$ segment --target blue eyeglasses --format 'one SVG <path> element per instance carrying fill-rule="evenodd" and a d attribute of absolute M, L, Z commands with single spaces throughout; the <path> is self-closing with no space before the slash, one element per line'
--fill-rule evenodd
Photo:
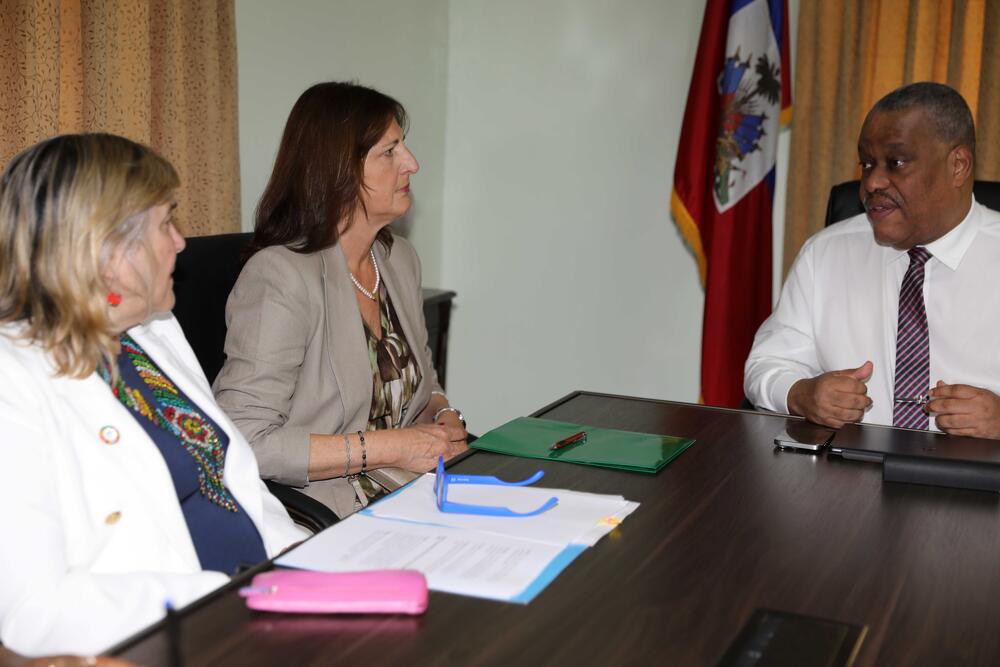
<path fill-rule="evenodd" d="M 510 486 L 526 486 L 534 483 L 543 477 L 544 471 L 540 470 L 527 479 L 517 482 L 506 482 L 493 476 L 447 474 L 444 470 L 443 457 L 439 457 L 434 488 L 436 496 L 437 508 L 443 512 L 493 516 L 526 517 L 538 515 L 554 507 L 558 502 L 557 497 L 552 497 L 537 509 L 527 512 L 517 512 L 505 507 L 478 505 L 452 502 L 447 500 L 447 491 L 450 484 L 476 484 Z"/>

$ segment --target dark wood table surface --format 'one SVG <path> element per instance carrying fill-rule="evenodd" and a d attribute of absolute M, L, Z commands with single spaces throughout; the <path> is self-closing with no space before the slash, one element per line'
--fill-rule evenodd
<path fill-rule="evenodd" d="M 1000 498 L 997 494 L 882 482 L 880 465 L 774 449 L 771 438 L 787 423 L 783 416 L 588 393 L 574 393 L 535 415 L 596 426 L 696 438 L 698 442 L 655 476 L 478 452 L 454 465 L 453 470 L 520 478 L 542 466 L 546 485 L 622 495 L 642 504 L 620 527 L 584 553 L 527 607 L 432 592 L 428 612 L 422 617 L 336 617 L 273 615 L 249 612 L 231 586 L 182 613 L 180 643 L 185 665 L 474 664 L 517 665 L 608 665 L 641 664 L 709 665 L 715 663 L 755 609 L 761 607 L 832 619 L 869 628 L 856 664 L 1000 664 Z M 170 665 L 167 634 L 160 624 L 123 646 L 118 654 L 149 666 Z"/>

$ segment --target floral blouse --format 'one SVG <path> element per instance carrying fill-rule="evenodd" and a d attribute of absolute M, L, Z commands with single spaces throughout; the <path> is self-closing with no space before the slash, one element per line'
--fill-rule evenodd
<path fill-rule="evenodd" d="M 369 357 L 373 378 L 373 396 L 369 417 L 368 430 L 396 428 L 401 425 L 403 412 L 409 405 L 421 379 L 421 374 L 383 283 L 379 291 L 381 305 L 380 310 L 381 338 L 377 338 L 365 323 Z"/>
<path fill-rule="evenodd" d="M 401 425 L 403 413 L 408 407 L 421 380 L 421 374 L 384 285 L 379 288 L 381 337 L 376 337 L 365 322 L 364 326 L 373 381 L 373 394 L 367 431 L 396 428 Z M 367 505 L 367 501 L 385 492 L 381 486 L 366 476 L 362 475 L 353 480 L 361 505 Z"/>

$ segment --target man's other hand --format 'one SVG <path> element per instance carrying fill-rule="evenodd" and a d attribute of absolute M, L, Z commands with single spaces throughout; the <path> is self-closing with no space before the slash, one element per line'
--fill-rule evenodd
<path fill-rule="evenodd" d="M 787 401 L 789 411 L 793 414 L 802 416 L 812 422 L 839 429 L 846 423 L 861 421 L 865 411 L 873 402 L 868 396 L 865 381 L 869 379 L 873 371 L 872 361 L 866 361 L 861 367 L 828 372 L 812 378 L 797 381 L 789 390 Z"/>
<path fill-rule="evenodd" d="M 927 412 L 934 416 L 938 428 L 951 435 L 971 436 L 985 438 L 1000 439 L 1000 397 L 988 390 L 962 384 L 947 384 L 939 380 L 935 387 L 929 392 L 930 400 L 927 405 Z"/>

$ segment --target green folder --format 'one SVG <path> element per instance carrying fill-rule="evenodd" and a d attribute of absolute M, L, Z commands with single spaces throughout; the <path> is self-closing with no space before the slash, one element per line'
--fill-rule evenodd
<path fill-rule="evenodd" d="M 577 424 L 521 416 L 481 436 L 469 446 L 475 449 L 529 458 L 554 460 L 640 472 L 656 473 L 694 443 L 692 439 L 590 427 Z M 551 447 L 555 442 L 584 430 L 587 435 L 586 441 L 552 451 Z"/>

